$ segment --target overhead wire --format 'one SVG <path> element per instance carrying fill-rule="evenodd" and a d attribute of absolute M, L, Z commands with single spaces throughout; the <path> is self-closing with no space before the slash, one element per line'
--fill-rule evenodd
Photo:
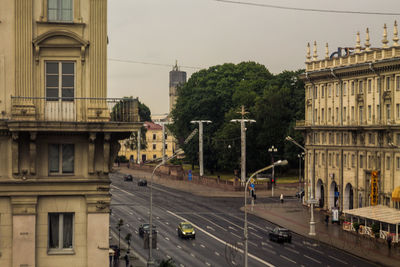
<path fill-rule="evenodd" d="M 127 60 L 122 59 L 108 58 L 108 61 L 120 62 L 127 63 L 139 64 L 150 65 L 168 67 L 174 67 L 174 65 L 172 64 L 161 63 L 147 62 L 143 61 Z M 189 66 L 183 65 L 179 65 L 180 68 L 195 69 L 203 69 L 203 67 Z"/>
<path fill-rule="evenodd" d="M 290 10 L 298 11 L 311 12 L 330 13 L 347 14 L 372 15 L 376 15 L 393 16 L 400 15 L 400 13 L 392 12 L 374 12 L 362 11 L 340 10 L 326 9 L 306 8 L 292 7 L 267 4 L 258 3 L 228 0 L 212 0 L 214 1 L 226 3 L 231 4 L 244 5 L 261 7 L 279 9 Z"/>

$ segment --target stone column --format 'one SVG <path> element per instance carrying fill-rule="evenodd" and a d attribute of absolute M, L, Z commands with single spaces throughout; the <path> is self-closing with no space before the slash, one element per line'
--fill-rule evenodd
<path fill-rule="evenodd" d="M 89 136 L 88 154 L 88 172 L 89 174 L 93 174 L 94 172 L 94 159 L 95 145 L 96 133 L 90 133 Z"/>

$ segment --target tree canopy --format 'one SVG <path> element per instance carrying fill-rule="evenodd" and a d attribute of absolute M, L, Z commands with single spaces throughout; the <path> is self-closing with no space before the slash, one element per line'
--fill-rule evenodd
<path fill-rule="evenodd" d="M 244 62 L 237 64 L 228 63 L 211 67 L 197 72 L 192 75 L 188 82 L 178 88 L 178 98 L 172 113 L 174 124 L 169 127 L 179 141 L 184 140 L 197 125 L 189 122 L 193 120 L 211 120 L 212 123 L 204 126 L 204 162 L 207 171 L 240 169 L 240 123 L 233 123 L 229 120 L 241 118 L 240 110 L 243 105 L 248 113 L 243 117 L 256 120 L 256 123 L 246 125 L 247 145 L 247 167 L 249 171 L 263 167 L 270 162 L 269 147 L 273 145 L 278 148 L 279 158 L 294 159 L 299 151 L 296 147 L 284 142 L 286 136 L 290 135 L 301 143 L 302 139 L 299 133 L 295 134 L 293 129 L 296 120 L 304 119 L 304 83 L 297 78 L 302 71 L 284 71 L 276 75 L 271 74 L 264 65 L 253 62 Z M 193 138 L 188 144 L 182 144 L 187 159 L 193 163 L 198 163 L 198 143 L 197 138 Z"/>

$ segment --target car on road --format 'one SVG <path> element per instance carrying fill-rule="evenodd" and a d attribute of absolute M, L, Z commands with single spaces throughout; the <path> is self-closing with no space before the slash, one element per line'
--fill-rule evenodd
<path fill-rule="evenodd" d="M 151 233 L 149 231 L 150 226 L 149 228 L 149 223 L 144 223 L 146 224 L 141 224 L 138 229 L 139 236 L 142 237 L 145 235 L 143 234 L 147 234 Z M 156 228 L 155 224 L 154 226 L 153 224 L 153 233 L 152 233 L 153 235 L 157 233 Z"/>
<path fill-rule="evenodd" d="M 178 237 L 183 238 L 191 238 L 195 239 L 195 230 L 191 223 L 187 222 L 182 222 L 178 224 L 178 228 L 177 233 L 178 233 Z"/>
<path fill-rule="evenodd" d="M 125 175 L 124 177 L 124 181 L 133 181 L 133 179 L 132 175 Z"/>
<path fill-rule="evenodd" d="M 283 228 L 279 227 L 275 227 L 274 230 L 269 233 L 269 238 L 271 241 L 282 242 L 286 242 L 291 243 L 292 236 L 290 230 Z"/>
<path fill-rule="evenodd" d="M 147 180 L 143 179 L 140 179 L 138 182 L 138 186 L 147 186 Z"/>

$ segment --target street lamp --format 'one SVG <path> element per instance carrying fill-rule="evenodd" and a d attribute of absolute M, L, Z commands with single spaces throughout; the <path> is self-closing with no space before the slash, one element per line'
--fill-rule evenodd
<path fill-rule="evenodd" d="M 154 266 L 154 261 L 152 257 L 152 248 L 153 244 L 152 235 L 153 231 L 152 214 L 153 199 L 152 195 L 152 191 L 153 177 L 156 170 L 158 168 L 163 165 L 168 161 L 174 158 L 183 154 L 183 150 L 182 149 L 178 149 L 175 153 L 164 161 L 163 161 L 156 166 L 153 171 L 151 176 L 150 185 L 150 205 L 149 224 L 149 252 L 147 264 L 148 267 Z"/>
<path fill-rule="evenodd" d="M 314 199 L 314 192 L 313 194 L 314 188 L 314 177 L 312 177 L 311 180 L 311 196 L 307 203 L 309 203 L 311 207 L 310 211 L 311 215 L 310 222 L 310 230 L 309 235 L 314 236 L 316 235 L 315 228 L 314 213 L 313 211 L 315 202 L 317 202 Z M 284 139 L 294 144 L 300 148 L 304 151 L 305 155 L 307 155 L 307 149 L 301 145 L 291 137 L 289 136 L 288 136 Z M 314 173 L 312 170 L 312 174 L 314 175 Z M 306 181 L 306 177 L 305 175 L 305 179 Z M 309 165 L 312 166 L 312 165 L 313 164 Z"/>
<path fill-rule="evenodd" d="M 203 151 L 203 123 L 213 123 L 209 120 L 194 120 L 190 122 L 194 124 L 197 123 L 199 124 L 199 173 L 200 177 L 203 177 L 204 173 L 204 169 Z"/>
<path fill-rule="evenodd" d="M 256 174 L 260 173 L 276 166 L 280 166 L 288 164 L 287 160 L 278 160 L 278 161 L 253 173 L 247 181 L 245 185 L 244 196 L 244 210 L 245 214 L 244 229 L 245 249 L 244 262 L 244 267 L 248 267 L 248 241 L 247 212 L 247 192 L 246 192 L 249 182 L 254 179 L 253 178 Z"/>
<path fill-rule="evenodd" d="M 297 155 L 297 156 L 299 159 L 299 187 L 298 191 L 300 195 L 301 187 L 301 176 L 302 178 L 301 173 L 301 162 L 302 158 L 304 161 L 304 157 L 305 153 L 303 152 Z M 301 199 L 301 194 L 300 196 L 300 201 Z"/>
<path fill-rule="evenodd" d="M 279 150 L 272 145 L 268 150 L 269 153 L 271 153 L 272 165 L 274 164 L 274 153 L 275 153 Z M 275 181 L 274 176 L 274 167 L 272 167 L 272 180 L 271 182 L 272 190 L 271 192 L 273 198 L 274 195 L 274 185 Z"/>

